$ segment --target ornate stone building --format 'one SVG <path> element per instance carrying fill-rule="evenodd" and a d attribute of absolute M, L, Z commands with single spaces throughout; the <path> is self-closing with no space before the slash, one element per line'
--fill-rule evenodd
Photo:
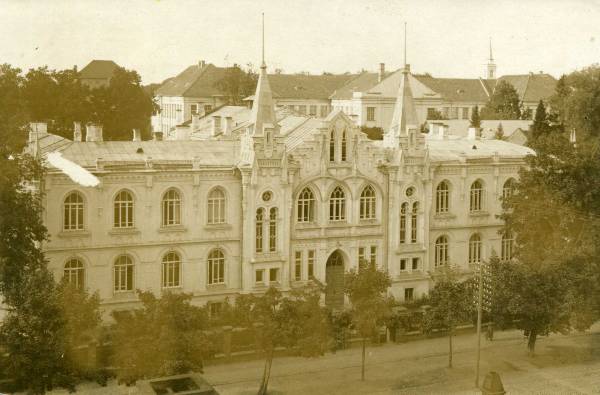
<path fill-rule="evenodd" d="M 467 137 L 449 136 L 443 125 L 426 135 L 419 132 L 407 65 L 401 77 L 392 122 L 381 141 L 369 140 L 356 124 L 339 109 L 323 119 L 276 110 L 264 61 L 251 111 L 240 108 L 233 121 L 231 108 L 214 114 L 211 129 L 203 133 L 196 122 L 178 128 L 171 137 L 149 141 L 102 141 L 101 129 L 89 124 L 85 142 L 77 129 L 73 141 L 62 140 L 37 129 L 31 136 L 32 146 L 46 154 L 54 151 L 95 175 L 101 181 L 97 187 L 81 187 L 60 170 L 50 165 L 43 186 L 45 197 L 45 221 L 52 239 L 44 246 L 53 273 L 99 294 L 106 309 L 129 308 L 137 303 L 136 288 L 158 292 L 168 289 L 192 293 L 197 303 L 208 303 L 216 310 L 225 299 L 243 293 L 262 292 L 271 284 L 285 291 L 315 279 L 327 285 L 325 302 L 333 307 L 343 304 L 343 273 L 365 259 L 388 271 L 394 282 L 389 292 L 401 301 L 427 293 L 437 267 L 453 264 L 468 272 L 471 264 L 487 259 L 494 250 L 507 259 L 513 242 L 509 235 L 500 235 L 501 196 L 512 192 L 512 184 L 530 149 L 502 141 L 477 138 L 473 132 Z"/>

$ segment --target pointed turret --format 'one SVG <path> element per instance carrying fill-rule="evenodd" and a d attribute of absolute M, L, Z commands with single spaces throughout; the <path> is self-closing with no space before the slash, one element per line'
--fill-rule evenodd
<path fill-rule="evenodd" d="M 263 15 L 262 46 L 262 61 L 259 78 L 254 98 L 251 117 L 250 121 L 253 126 L 253 136 L 263 135 L 265 127 L 266 126 L 271 129 L 276 129 L 275 105 L 267 73 L 267 68 L 264 55 L 264 13 Z"/>
<path fill-rule="evenodd" d="M 489 47 L 489 51 L 490 53 L 487 66 L 487 79 L 495 79 L 496 77 L 496 65 L 494 62 L 492 50 L 492 43 L 491 38 L 490 36 Z"/>
<path fill-rule="evenodd" d="M 408 135 L 408 126 L 416 128 L 419 124 L 409 80 L 410 71 L 410 67 L 407 63 L 402 71 L 402 77 L 397 95 L 393 116 L 389 131 L 393 137 L 404 136 Z"/>

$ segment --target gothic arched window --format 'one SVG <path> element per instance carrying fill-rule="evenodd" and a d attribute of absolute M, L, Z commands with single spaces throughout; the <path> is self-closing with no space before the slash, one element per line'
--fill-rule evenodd
<path fill-rule="evenodd" d="M 329 217 L 330 221 L 342 221 L 346 219 L 345 212 L 345 194 L 343 190 L 339 185 L 333 191 L 330 196 L 329 205 Z"/>
<path fill-rule="evenodd" d="M 315 200 L 313 192 L 310 188 L 306 187 L 302 191 L 299 195 L 297 203 L 297 218 L 298 222 L 312 222 L 314 219 L 314 214 Z"/>
<path fill-rule="evenodd" d="M 372 219 L 376 219 L 376 195 L 375 191 L 371 185 L 367 185 L 361 192 L 360 201 L 360 219 L 366 219 L 364 220 Z"/>

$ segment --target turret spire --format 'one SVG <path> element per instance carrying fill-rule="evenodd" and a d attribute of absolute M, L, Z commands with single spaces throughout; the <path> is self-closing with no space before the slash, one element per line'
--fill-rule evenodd
<path fill-rule="evenodd" d="M 490 36 L 489 41 L 489 57 L 487 67 L 487 79 L 495 79 L 496 77 L 496 65 L 494 62 L 492 48 L 492 40 Z"/>
<path fill-rule="evenodd" d="M 264 15 L 264 11 L 262 14 L 262 59 L 261 68 L 266 68 L 265 55 L 265 36 Z"/>
<path fill-rule="evenodd" d="M 407 66 L 407 24 L 405 21 L 404 26 L 404 67 L 406 70 Z"/>

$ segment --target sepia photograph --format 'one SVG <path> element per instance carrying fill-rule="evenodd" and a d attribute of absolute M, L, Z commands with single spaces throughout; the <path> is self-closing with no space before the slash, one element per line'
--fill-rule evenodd
<path fill-rule="evenodd" d="M 600 0 L 296 0 L 77 0 L 0 0 L 0 394 L 179 395 L 545 394 L 600 395 Z"/>

